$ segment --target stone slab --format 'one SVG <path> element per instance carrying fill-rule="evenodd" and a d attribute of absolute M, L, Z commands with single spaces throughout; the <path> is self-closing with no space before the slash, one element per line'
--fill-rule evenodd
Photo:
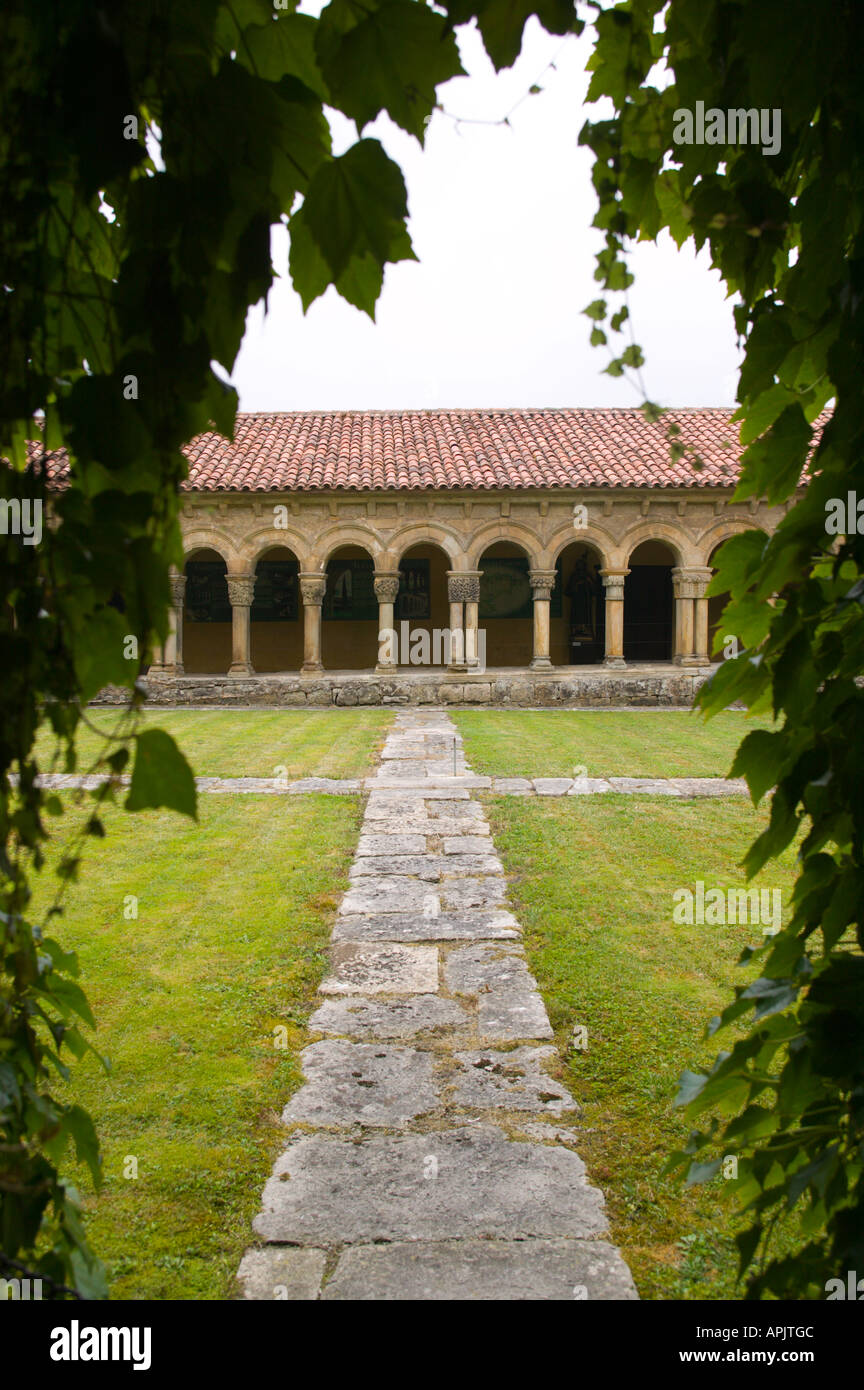
<path fill-rule="evenodd" d="M 427 809 L 428 816 L 432 819 L 444 817 L 463 820 L 483 819 L 483 814 L 482 808 L 477 801 L 468 800 L 460 801 L 444 795 L 439 799 L 432 798 L 425 794 L 423 800 L 429 802 Z"/>
<path fill-rule="evenodd" d="M 545 1039 L 553 1036 L 547 1013 L 533 977 L 529 971 L 521 948 L 490 943 L 478 943 L 449 952 L 444 965 L 444 977 L 447 989 L 454 994 L 475 996 L 477 1001 L 477 1026 L 481 1037 L 490 1041 L 516 1041 L 522 1039 Z"/>
<path fill-rule="evenodd" d="M 573 785 L 573 778 L 538 777 L 533 779 L 533 786 L 538 796 L 563 796 L 567 794 Z"/>
<path fill-rule="evenodd" d="M 433 882 L 440 879 L 444 857 L 433 854 L 425 854 L 419 855 L 379 855 L 356 860 L 349 871 L 349 879 L 369 878 L 373 877 L 388 880 L 401 876 Z"/>
<path fill-rule="evenodd" d="M 441 1032 L 451 1033 L 471 1026 L 470 1016 L 456 1000 L 442 998 L 435 994 L 427 994 L 397 1000 L 359 997 L 327 999 L 315 1012 L 309 1022 L 309 1031 L 358 1038 L 372 1037 L 384 1040 L 397 1040 L 428 1036 Z"/>
<path fill-rule="evenodd" d="M 476 1126 L 422 1134 L 375 1136 L 356 1142 L 319 1134 L 296 1141 L 277 1161 L 263 1192 L 262 1210 L 253 1223 L 257 1234 L 267 1241 L 322 1245 L 383 1241 L 501 1237 L 566 1236 L 581 1238 L 604 1234 L 607 1228 L 602 1193 L 587 1184 L 584 1165 L 577 1155 L 563 1148 L 511 1141 L 495 1126 Z"/>
<path fill-rule="evenodd" d="M 361 835 L 356 851 L 357 857 L 383 857 L 397 855 L 407 855 L 424 854 L 426 850 L 426 835 L 419 833 L 374 833 Z"/>
<path fill-rule="evenodd" d="M 353 1246 L 344 1251 L 334 1274 L 327 1284 L 322 1298 L 331 1301 L 549 1301 L 636 1300 L 638 1296 L 629 1270 L 618 1251 L 605 1240 L 532 1239 L 519 1241 L 466 1239 L 455 1242 L 412 1241 L 381 1245 Z M 586 1322 L 583 1337 L 592 1329 Z"/>
<path fill-rule="evenodd" d="M 523 1047 L 500 1053 L 492 1049 L 457 1052 L 454 1057 L 460 1068 L 453 1083 L 453 1099 L 457 1105 L 472 1108 L 506 1108 L 512 1110 L 526 1110 L 555 1115 L 576 1108 L 573 1098 L 564 1086 L 550 1076 L 545 1068 L 557 1059 L 557 1050 L 553 1047 Z"/>
<path fill-rule="evenodd" d="M 438 951 L 436 947 L 423 945 L 409 946 L 393 943 L 361 943 L 344 942 L 334 946 L 331 953 L 333 973 L 324 980 L 318 989 L 321 994 L 342 995 L 391 993 L 396 994 L 424 994 L 438 992 Z"/>
<path fill-rule="evenodd" d="M 332 937 L 333 941 L 437 941 L 516 940 L 522 935 L 514 915 L 505 909 L 492 908 L 457 912 L 425 911 L 421 914 L 400 914 L 339 916 L 335 924 Z M 437 909 L 438 903 L 437 895 L 429 895 Z"/>
<path fill-rule="evenodd" d="M 488 854 L 492 851 L 492 841 L 487 829 L 487 835 L 480 835 L 479 828 L 470 835 L 448 835 L 443 837 L 443 848 L 445 855 Z"/>
<path fill-rule="evenodd" d="M 339 909 L 340 915 L 406 913 L 414 912 L 422 915 L 429 890 L 424 881 L 406 876 L 389 875 L 367 880 L 356 881 L 345 894 Z"/>
<path fill-rule="evenodd" d="M 446 879 L 442 881 L 438 890 L 443 910 L 463 911 L 468 909 L 494 907 L 504 903 L 506 896 L 506 883 L 503 877 L 488 876 L 481 878 Z"/>
<path fill-rule="evenodd" d="M 247 1251 L 236 1273 L 242 1297 L 247 1300 L 270 1301 L 313 1301 L 317 1299 L 326 1264 L 326 1253 L 321 1249 L 275 1246 Z"/>
<path fill-rule="evenodd" d="M 325 1041 L 312 1044 L 302 1051 L 300 1061 L 306 1082 L 285 1108 L 282 1118 L 285 1123 L 302 1122 L 324 1127 L 379 1126 L 399 1126 L 438 1107 L 439 1099 L 433 1076 L 433 1058 L 431 1054 L 410 1048 L 341 1041 Z"/>

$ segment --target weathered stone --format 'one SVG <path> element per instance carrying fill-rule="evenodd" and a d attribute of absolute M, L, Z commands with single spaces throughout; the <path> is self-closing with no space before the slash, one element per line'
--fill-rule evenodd
<path fill-rule="evenodd" d="M 506 885 L 504 878 L 491 877 L 444 880 L 439 886 L 442 907 L 448 910 L 461 911 L 467 909 L 497 906 L 504 901 L 506 894 Z"/>
<path fill-rule="evenodd" d="M 461 1069 L 453 1083 L 453 1097 L 457 1105 L 481 1109 L 501 1107 L 514 1110 L 528 1110 L 556 1114 L 576 1107 L 567 1089 L 548 1075 L 544 1068 L 557 1059 L 557 1050 L 551 1047 L 521 1047 L 507 1052 L 497 1052 L 491 1049 L 456 1053 L 455 1058 Z"/>
<path fill-rule="evenodd" d="M 492 789 L 497 794 L 530 795 L 534 789 L 531 779 L 522 777 L 497 777 L 493 779 Z"/>
<path fill-rule="evenodd" d="M 359 943 L 343 942 L 332 949 L 333 972 L 319 987 L 321 993 L 338 995 L 392 993 L 396 994 L 435 993 L 438 989 L 438 950 L 431 946 L 405 946 L 394 943 Z"/>
<path fill-rule="evenodd" d="M 492 841 L 487 829 L 486 836 L 482 835 L 472 828 L 472 835 L 445 836 L 443 840 L 443 847 L 445 855 L 481 854 L 489 854 L 492 849 Z"/>
<path fill-rule="evenodd" d="M 638 1296 L 630 1272 L 617 1249 L 602 1240 L 534 1239 L 517 1241 L 464 1239 L 457 1242 L 410 1241 L 383 1245 L 351 1246 L 343 1252 L 333 1277 L 328 1282 L 322 1297 L 330 1301 L 557 1301 L 636 1300 Z"/>
<path fill-rule="evenodd" d="M 468 1027 L 472 1020 L 457 1001 L 430 994 L 413 996 L 398 1000 L 375 998 L 328 999 L 316 1011 L 309 1023 L 309 1031 L 356 1038 L 405 1039 Z"/>
<path fill-rule="evenodd" d="M 300 1121 L 324 1127 L 377 1126 L 398 1126 L 435 1108 L 439 1101 L 433 1078 L 433 1059 L 430 1053 L 409 1048 L 340 1041 L 326 1041 L 313 1044 L 302 1051 L 300 1060 L 306 1083 L 282 1112 L 285 1123 Z"/>
<path fill-rule="evenodd" d="M 423 797 L 428 803 L 426 810 L 430 819 L 445 818 L 464 820 L 477 820 L 484 819 L 482 808 L 477 802 L 469 800 L 460 801 L 451 797 L 432 798 L 427 794 Z"/>
<path fill-rule="evenodd" d="M 263 1208 L 253 1226 L 265 1241 L 320 1244 L 481 1237 L 592 1236 L 606 1232 L 603 1194 L 587 1184 L 583 1162 L 568 1149 L 509 1141 L 496 1126 L 478 1126 L 418 1135 L 377 1136 L 356 1142 L 320 1135 L 299 1139 L 278 1159 L 263 1194 Z"/>
<path fill-rule="evenodd" d="M 374 833 L 361 835 L 356 852 L 357 857 L 374 857 L 421 854 L 426 851 L 426 836 L 418 833 L 396 834 Z"/>
<path fill-rule="evenodd" d="M 368 881 L 362 880 L 353 885 L 344 896 L 340 911 L 341 915 L 356 914 L 409 913 L 413 912 L 422 913 L 428 890 L 423 881 L 405 876 L 391 876 Z"/>
<path fill-rule="evenodd" d="M 393 940 L 400 941 L 424 941 L 516 939 L 520 934 L 517 921 L 509 910 L 492 908 L 456 912 L 426 911 L 421 914 L 400 914 L 339 916 L 333 930 L 333 941 Z M 430 895 L 432 902 L 427 906 L 438 905 L 437 896 Z"/>
<path fill-rule="evenodd" d="M 440 879 L 445 857 L 432 854 L 425 854 L 416 856 L 403 855 L 383 856 L 372 856 L 356 861 L 349 870 L 349 878 L 353 880 L 373 877 L 392 882 L 394 877 L 405 876 L 409 878 L 418 878 L 432 882 Z"/>
<path fill-rule="evenodd" d="M 562 796 L 567 794 L 572 785 L 573 779 L 569 778 L 562 778 L 539 777 L 533 779 L 534 789 L 539 796 Z"/>
<path fill-rule="evenodd" d="M 247 1251 L 240 1264 L 237 1275 L 242 1297 L 249 1300 L 310 1301 L 317 1299 L 326 1263 L 326 1252 L 318 1249 L 277 1246 Z"/>
<path fill-rule="evenodd" d="M 488 852 L 477 854 L 453 854 L 443 856 L 440 861 L 441 873 L 446 878 L 457 876 L 493 876 L 503 874 L 503 867 L 499 858 Z"/>
<path fill-rule="evenodd" d="M 483 1038 L 492 1041 L 515 1041 L 521 1039 L 544 1039 L 553 1036 L 544 1005 L 520 947 L 478 943 L 449 952 L 444 965 L 444 977 L 447 989 L 454 994 L 475 995 L 477 999 L 478 1031 Z"/>
<path fill-rule="evenodd" d="M 618 777 L 609 777 L 608 781 L 613 791 L 628 794 L 640 794 L 680 796 L 680 792 L 673 782 L 664 779 L 652 778 Z"/>

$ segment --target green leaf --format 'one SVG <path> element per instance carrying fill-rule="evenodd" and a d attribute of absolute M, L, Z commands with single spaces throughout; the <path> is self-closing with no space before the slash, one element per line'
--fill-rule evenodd
<path fill-rule="evenodd" d="M 162 730 L 154 729 L 135 735 L 135 757 L 129 793 L 125 803 L 126 810 L 135 811 L 150 807 L 167 807 L 197 819 L 197 796 L 194 776 L 188 763 L 173 738 Z"/>

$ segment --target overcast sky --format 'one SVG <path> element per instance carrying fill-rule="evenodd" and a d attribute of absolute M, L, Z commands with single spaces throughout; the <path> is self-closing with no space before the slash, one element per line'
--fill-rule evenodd
<path fill-rule="evenodd" d="M 538 78 L 544 92 L 523 100 L 506 125 L 459 124 L 448 115 L 435 113 L 423 148 L 383 116 L 363 133 L 377 137 L 404 171 L 409 196 L 410 232 L 419 261 L 388 267 L 375 323 L 330 291 L 304 315 L 287 273 L 287 233 L 274 234 L 274 255 L 281 278 L 270 295 L 268 314 L 253 309 L 233 378 L 243 410 L 548 406 L 635 406 L 642 398 L 632 384 L 603 375 L 607 351 L 589 347 L 590 324 L 580 311 L 601 292 L 592 275 L 601 236 L 590 228 L 597 205 L 590 180 L 591 154 L 576 143 L 588 110 L 584 105 L 589 37 L 562 39 L 547 35 L 532 18 L 516 67 L 496 76 L 474 29 L 459 31 L 463 65 L 469 75 L 441 88 L 442 105 L 453 116 L 495 121 L 506 114 Z M 630 260 L 637 280 L 629 295 L 635 336 L 647 355 L 643 377 L 649 396 L 667 406 L 732 405 L 738 361 L 731 306 L 706 257 L 679 250 L 665 236 L 662 245 L 635 247 Z M 337 150 L 357 139 L 353 125 L 336 114 L 331 118 Z"/>

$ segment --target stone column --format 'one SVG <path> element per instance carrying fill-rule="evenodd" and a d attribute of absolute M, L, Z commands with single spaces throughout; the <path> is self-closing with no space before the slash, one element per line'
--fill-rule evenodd
<path fill-rule="evenodd" d="M 398 572 L 379 572 L 374 577 L 374 589 L 379 606 L 379 647 L 376 671 L 382 673 L 394 673 L 398 668 L 398 657 L 394 659 L 390 654 L 389 647 L 380 634 L 394 631 L 394 604 L 398 594 L 400 579 Z"/>
<path fill-rule="evenodd" d="M 169 632 L 162 650 L 162 661 L 154 664 L 166 674 L 181 676 L 185 674 L 183 659 L 183 613 L 186 584 L 186 575 L 170 574 L 169 579 L 171 591 L 171 607 L 169 611 Z"/>
<path fill-rule="evenodd" d="M 299 579 L 304 609 L 304 660 L 300 671 L 305 674 L 319 673 L 323 670 L 321 655 L 321 611 L 326 588 L 326 575 L 320 572 L 300 572 Z"/>
<path fill-rule="evenodd" d="M 550 657 L 550 611 L 551 595 L 556 579 L 556 570 L 530 570 L 529 575 L 533 600 L 533 653 L 530 665 L 532 669 L 551 669 L 552 665 Z"/>
<path fill-rule="evenodd" d="M 482 577 L 482 570 L 462 572 L 465 583 L 464 620 L 465 627 L 464 644 L 465 663 L 469 670 L 480 666 L 479 642 L 479 613 L 480 581 Z"/>
<path fill-rule="evenodd" d="M 465 606 L 479 603 L 479 572 L 447 571 L 449 611 L 450 649 L 450 656 L 447 669 L 451 671 L 465 672 L 468 668 L 465 638 Z"/>
<path fill-rule="evenodd" d="M 253 599 L 255 579 L 252 575 L 230 575 L 226 577 L 232 612 L 232 662 L 227 674 L 239 676 L 246 676 L 254 674 L 251 663 L 250 642 L 251 635 L 250 612 Z"/>
<path fill-rule="evenodd" d="M 623 652 L 624 603 L 624 581 L 630 569 L 600 569 L 605 591 L 605 654 L 604 665 L 614 669 L 624 669 L 626 665 Z"/>
<path fill-rule="evenodd" d="M 709 663 L 708 642 L 708 602 L 705 593 L 713 571 L 705 567 L 677 567 L 672 570 L 673 588 L 675 599 L 675 644 L 673 658 L 675 664 L 686 666 L 701 666 Z"/>

